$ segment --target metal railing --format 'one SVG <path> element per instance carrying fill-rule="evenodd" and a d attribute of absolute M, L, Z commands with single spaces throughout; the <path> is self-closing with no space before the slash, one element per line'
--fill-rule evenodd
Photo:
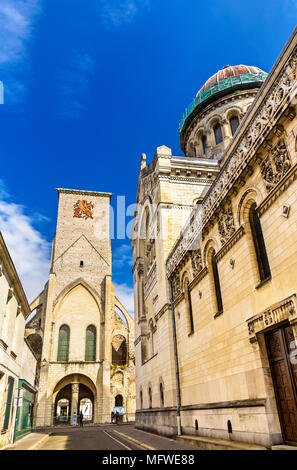
<path fill-rule="evenodd" d="M 92 425 L 94 426 L 102 424 L 115 424 L 112 421 L 111 414 L 104 414 L 100 416 L 100 422 L 94 423 L 93 416 L 89 415 L 84 415 L 83 421 L 83 425 Z M 72 426 L 72 416 L 55 416 L 53 420 L 53 424 L 50 426 Z M 135 413 L 128 413 L 118 417 L 118 424 L 131 422 L 135 422 Z M 76 426 L 79 426 L 79 420 L 77 416 Z M 34 428 L 42 427 L 35 424 Z M 41 421 L 39 416 L 39 422 Z"/>

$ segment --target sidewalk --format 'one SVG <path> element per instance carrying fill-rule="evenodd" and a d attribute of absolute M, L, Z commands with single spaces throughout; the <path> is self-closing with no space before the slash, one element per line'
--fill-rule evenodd
<path fill-rule="evenodd" d="M 13 444 L 10 444 L 2 448 L 1 450 L 37 450 L 41 444 L 42 444 L 48 439 L 49 435 L 49 433 L 36 432 L 32 432 L 18 441 Z"/>

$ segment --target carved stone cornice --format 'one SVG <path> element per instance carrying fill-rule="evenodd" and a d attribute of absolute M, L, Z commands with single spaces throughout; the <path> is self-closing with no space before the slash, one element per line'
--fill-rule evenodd
<path fill-rule="evenodd" d="M 184 292 L 181 292 L 176 298 L 174 301 L 174 306 L 176 307 L 184 298 L 185 297 Z"/>
<path fill-rule="evenodd" d="M 61 188 L 57 188 L 55 189 L 59 192 L 57 193 L 63 193 L 79 195 L 93 196 L 106 197 L 110 197 L 114 194 L 113 193 L 101 192 L 95 191 L 81 190 L 71 189 Z"/>
<path fill-rule="evenodd" d="M 136 260 L 132 269 L 132 273 L 136 272 L 135 271 L 135 269 L 138 273 L 140 270 L 144 271 L 144 262 L 142 257 L 138 257 Z"/>
<path fill-rule="evenodd" d="M 216 257 L 217 261 L 218 261 L 223 258 L 226 253 L 231 249 L 244 234 L 245 233 L 244 226 L 242 225 L 236 230 L 226 244 L 220 249 L 216 255 Z"/>
<path fill-rule="evenodd" d="M 146 339 L 147 335 L 142 334 L 140 335 L 135 339 L 134 343 L 135 347 L 142 339 Z"/>
<path fill-rule="evenodd" d="M 200 283 L 203 278 L 208 274 L 208 269 L 206 265 L 198 274 L 193 280 L 189 286 L 191 290 L 199 283 Z"/>
<path fill-rule="evenodd" d="M 284 321 L 287 320 L 293 325 L 297 321 L 296 304 L 296 293 L 287 298 L 281 301 L 276 303 L 270 307 L 248 319 L 247 322 L 249 337 L 250 342 L 253 343 L 257 341 L 257 333 L 261 332 L 272 326 Z"/>
<path fill-rule="evenodd" d="M 171 307 L 170 303 L 166 303 L 157 313 L 154 318 L 155 318 L 156 323 L 157 322 L 165 312 L 171 308 Z"/>

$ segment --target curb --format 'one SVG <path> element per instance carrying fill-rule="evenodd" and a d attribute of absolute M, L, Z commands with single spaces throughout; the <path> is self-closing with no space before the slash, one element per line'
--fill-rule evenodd
<path fill-rule="evenodd" d="M 27 450 L 36 450 L 36 448 L 48 439 L 52 433 L 51 433 L 44 435 L 40 440 L 36 442 L 26 449 Z M 15 443 L 11 444 L 8 444 L 0 449 L 0 451 L 6 450 L 9 449 L 11 449 L 17 444 Z M 19 449 L 12 449 L 15 450 L 21 450 Z"/>
<path fill-rule="evenodd" d="M 49 438 L 52 433 L 49 433 L 44 436 L 38 441 L 30 446 L 27 450 L 37 450 L 36 448 L 42 444 Z"/>
<path fill-rule="evenodd" d="M 147 450 L 156 450 L 155 448 L 148 445 L 140 441 L 139 441 L 132 437 L 120 432 L 116 430 L 113 431 L 118 434 L 128 440 L 129 440 L 134 443 L 146 449 Z"/>

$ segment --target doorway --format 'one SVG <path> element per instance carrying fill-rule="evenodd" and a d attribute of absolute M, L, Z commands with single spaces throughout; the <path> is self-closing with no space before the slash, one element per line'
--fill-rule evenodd
<path fill-rule="evenodd" d="M 268 356 L 271 370 L 279 416 L 282 430 L 283 438 L 285 442 L 297 445 L 297 365 L 290 358 L 290 354 L 295 348 L 295 339 L 291 325 L 286 325 L 266 333 L 265 337 L 266 341 Z"/>

